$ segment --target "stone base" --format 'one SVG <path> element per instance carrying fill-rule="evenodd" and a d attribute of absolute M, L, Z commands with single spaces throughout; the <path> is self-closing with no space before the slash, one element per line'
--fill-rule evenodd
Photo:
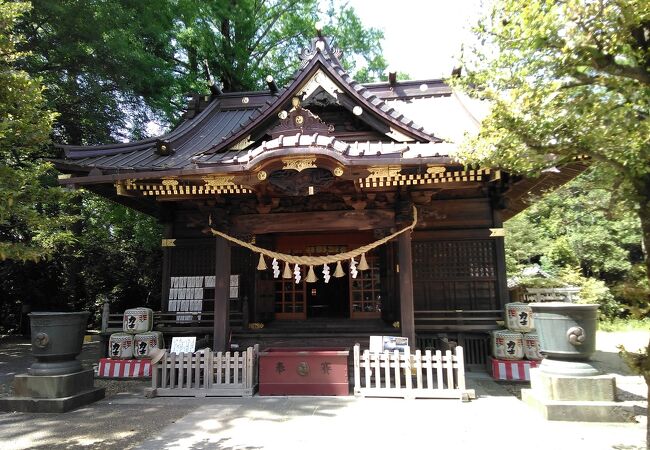
<path fill-rule="evenodd" d="M 589 361 L 572 361 L 556 360 L 548 358 L 545 358 L 539 366 L 541 371 L 550 375 L 554 375 L 566 377 L 591 377 L 602 374 Z"/>
<path fill-rule="evenodd" d="M 551 400 L 541 397 L 532 389 L 522 389 L 521 393 L 523 401 L 532 407 L 540 411 L 545 419 L 553 421 L 605 422 L 635 422 L 635 417 L 634 408 L 633 404 L 626 402 L 598 401 L 565 401 Z"/>
<path fill-rule="evenodd" d="M 105 395 L 105 388 L 93 388 L 90 390 L 84 391 L 72 396 L 60 398 L 44 398 L 22 397 L 14 397 L 0 398 L 0 411 L 12 411 L 36 413 L 63 413 L 96 401 L 103 399 Z"/>
<path fill-rule="evenodd" d="M 34 412 L 56 413 L 65 412 L 78 407 L 104 398 L 105 392 L 104 388 L 95 388 L 93 370 L 85 370 L 75 373 L 62 375 L 38 376 L 21 374 L 14 377 L 14 387 L 15 397 L 0 398 L 0 410 L 7 411 Z"/>
<path fill-rule="evenodd" d="M 94 388 L 94 374 L 92 370 L 84 370 L 74 373 L 60 375 L 36 376 L 23 374 L 15 376 L 13 383 L 15 395 L 19 397 L 48 398 L 61 398 L 73 396 L 80 392 L 90 390 Z"/>
<path fill-rule="evenodd" d="M 616 402 L 616 385 L 615 378 L 609 375 L 591 376 L 560 376 L 547 373 L 540 368 L 531 369 L 531 389 L 522 389 L 522 400 L 542 413 L 547 420 L 564 421 L 607 422 L 634 422 L 634 405 L 624 402 Z"/>
<path fill-rule="evenodd" d="M 530 370 L 531 384 L 532 390 L 541 398 L 560 401 L 603 401 L 616 402 L 616 381 L 614 377 L 609 375 L 587 376 L 559 376 L 546 373 L 541 366 L 538 368 Z"/>

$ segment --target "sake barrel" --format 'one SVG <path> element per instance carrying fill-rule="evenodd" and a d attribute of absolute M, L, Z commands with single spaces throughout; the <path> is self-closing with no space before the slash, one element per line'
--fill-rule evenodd
<path fill-rule="evenodd" d="M 524 356 L 524 352 L 523 337 L 522 333 L 509 330 L 497 330 L 493 332 L 493 355 L 496 359 L 511 360 L 521 360 Z"/>
<path fill-rule="evenodd" d="M 115 333 L 110 336 L 108 353 L 111 359 L 128 359 L 133 358 L 134 351 L 134 342 L 133 335 L 126 333 Z"/>
<path fill-rule="evenodd" d="M 532 311 L 531 307 L 525 303 L 509 303 L 505 305 L 506 326 L 512 331 L 525 332 L 529 332 L 534 330 Z"/>
<path fill-rule="evenodd" d="M 524 354 L 526 359 L 531 360 L 539 360 L 543 359 L 540 349 L 539 337 L 537 333 L 523 333 L 524 350 Z"/>
<path fill-rule="evenodd" d="M 152 330 L 153 326 L 153 312 L 150 308 L 139 307 L 125 310 L 123 317 L 123 332 L 134 334 L 148 332 Z"/>
<path fill-rule="evenodd" d="M 151 358 L 151 349 L 162 349 L 164 345 L 163 336 L 162 332 L 154 331 L 134 335 L 134 356 L 139 359 L 147 359 Z"/>

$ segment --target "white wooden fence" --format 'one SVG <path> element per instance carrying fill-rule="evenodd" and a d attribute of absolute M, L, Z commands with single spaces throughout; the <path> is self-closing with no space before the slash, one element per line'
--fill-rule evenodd
<path fill-rule="evenodd" d="M 258 358 L 259 346 L 255 345 L 242 352 L 213 352 L 208 349 L 197 353 L 182 353 L 178 355 L 169 352 L 157 363 L 152 368 L 152 389 L 149 395 L 156 396 L 192 396 L 196 397 L 217 396 L 252 396 L 258 383 Z"/>
<path fill-rule="evenodd" d="M 423 355 L 419 349 L 412 355 L 408 346 L 403 354 L 396 350 L 392 352 L 372 353 L 366 349 L 362 354 L 358 343 L 354 348 L 354 394 L 369 397 L 435 398 L 458 398 L 465 401 L 475 397 L 474 389 L 466 389 L 462 346 L 456 346 L 454 355 L 450 349 L 445 352 L 426 350 Z"/>

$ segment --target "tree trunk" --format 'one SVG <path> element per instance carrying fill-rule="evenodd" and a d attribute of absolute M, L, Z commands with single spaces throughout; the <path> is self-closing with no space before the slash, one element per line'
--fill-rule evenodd
<path fill-rule="evenodd" d="M 634 185 L 638 197 L 639 209 L 638 215 L 640 219 L 642 232 L 642 242 L 644 259 L 646 271 L 646 275 L 650 285 L 650 174 L 641 179 L 635 180 Z M 646 366 L 642 374 L 648 386 L 648 397 L 650 400 L 650 369 Z M 647 424 L 646 443 L 646 447 L 650 450 L 650 419 Z M 650 341 L 646 350 L 647 357 L 650 357 Z M 647 412 L 647 416 L 650 417 L 650 403 L 648 403 Z"/>

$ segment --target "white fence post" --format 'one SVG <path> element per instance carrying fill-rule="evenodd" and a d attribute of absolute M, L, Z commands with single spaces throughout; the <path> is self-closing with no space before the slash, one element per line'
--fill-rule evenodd
<path fill-rule="evenodd" d="M 466 389 L 463 351 L 462 347 L 457 346 L 454 355 L 451 350 L 447 350 L 444 355 L 438 350 L 434 356 L 429 349 L 424 354 L 418 349 L 413 356 L 407 349 L 403 354 L 396 350 L 394 352 L 370 353 L 368 349 L 361 353 L 358 343 L 354 348 L 354 389 L 355 395 L 382 397 L 422 398 L 458 398 L 464 400 L 475 397 L 474 390 Z M 394 383 L 391 379 L 391 369 L 394 369 Z M 406 385 L 402 387 L 402 376 Z"/>

